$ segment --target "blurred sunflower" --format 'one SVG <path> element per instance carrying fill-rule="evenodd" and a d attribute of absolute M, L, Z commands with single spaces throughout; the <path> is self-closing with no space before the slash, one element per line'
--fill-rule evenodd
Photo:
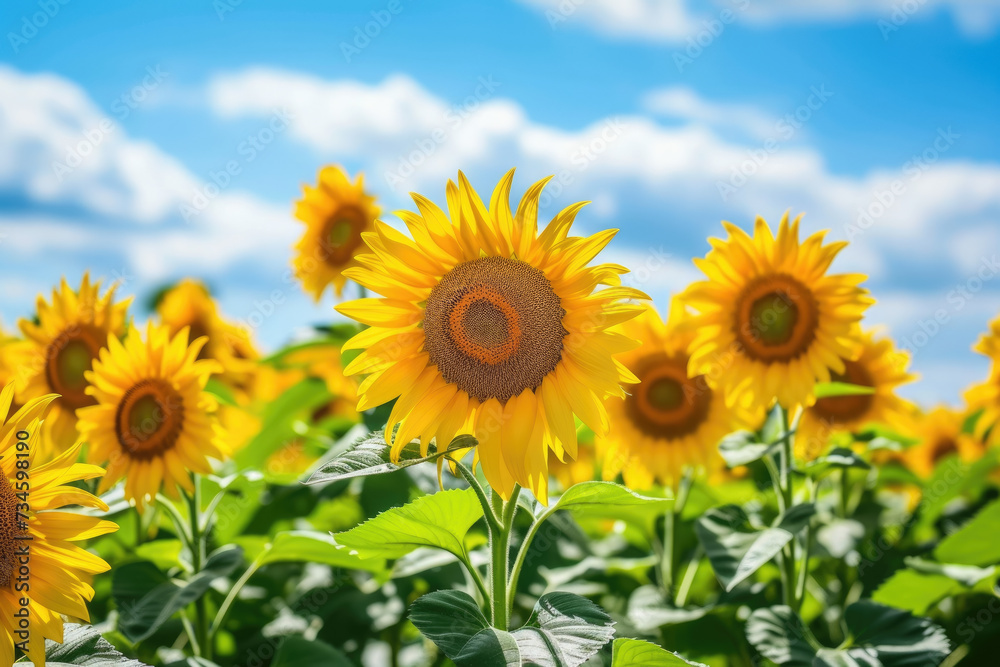
<path fill-rule="evenodd" d="M 990 323 L 990 331 L 981 337 L 973 349 L 991 359 L 990 375 L 986 381 L 967 390 L 965 397 L 972 411 L 982 411 L 975 423 L 974 434 L 992 446 L 1000 445 L 1000 428 L 996 428 L 1000 422 L 1000 316 Z"/>
<path fill-rule="evenodd" d="M 206 336 L 207 341 L 199 354 L 199 359 L 215 359 L 223 368 L 217 378 L 235 390 L 247 391 L 257 365 L 258 353 L 245 329 L 224 320 L 219 313 L 217 305 L 207 288 L 197 281 L 185 279 L 166 291 L 157 304 L 156 311 L 171 336 L 175 335 L 188 326 L 190 341 Z"/>
<path fill-rule="evenodd" d="M 459 433 L 473 433 L 478 440 L 475 456 L 492 488 L 508 499 L 516 483 L 531 489 L 543 503 L 547 498 L 547 450 L 551 448 L 562 458 L 578 454 L 574 413 L 597 434 L 608 430 L 608 416 L 602 401 L 609 396 L 624 396 L 620 383 L 637 380 L 614 356 L 635 347 L 636 342 L 608 329 L 636 315 L 642 308 L 621 302 L 627 298 L 649 298 L 636 289 L 618 286 L 624 267 L 613 265 L 586 266 L 615 235 L 615 229 L 584 238 L 566 236 L 582 203 L 563 209 L 538 235 L 536 207 L 547 179 L 532 185 L 513 214 L 508 204 L 512 170 L 497 184 L 488 210 L 460 171 L 457 185 L 449 181 L 446 192 L 450 217 L 423 196 L 413 194 L 419 213 L 399 212 L 413 239 L 378 221 L 365 239 L 370 252 L 357 256 L 362 267 L 346 270 L 345 276 L 386 297 L 363 299 L 338 305 L 339 312 L 371 326 L 345 344 L 345 349 L 365 349 L 344 371 L 348 374 L 369 374 L 359 387 L 359 412 L 397 398 L 385 428 L 394 457 L 416 436 L 425 450 L 432 437 L 443 446 Z"/>
<path fill-rule="evenodd" d="M 824 232 L 818 232 L 799 243 L 799 217 L 789 224 L 787 212 L 781 221 L 776 240 L 764 219 L 757 217 L 753 238 L 731 223 L 723 223 L 729 234 L 729 240 L 710 239 L 712 249 L 705 258 L 694 261 L 709 279 L 692 284 L 683 295 L 684 301 L 699 312 L 693 323 L 697 331 L 691 346 L 691 373 L 707 375 L 712 383 L 727 388 L 733 397 L 748 392 L 756 404 L 766 407 L 774 397 L 785 409 L 811 400 L 814 383 L 829 381 L 831 372 L 844 374 L 844 360 L 856 357 L 855 333 L 864 310 L 874 302 L 858 284 L 866 277 L 861 274 L 826 275 L 827 269 L 846 241 L 823 245 Z"/>
<path fill-rule="evenodd" d="M 142 511 L 161 488 L 172 497 L 177 497 L 177 485 L 190 492 L 193 488 L 189 472 L 206 474 L 212 472 L 208 458 L 223 460 L 229 453 L 224 435 L 215 418 L 216 400 L 204 390 L 209 375 L 218 369 L 217 361 L 196 359 L 206 340 L 203 336 L 189 344 L 186 329 L 171 337 L 166 328 L 149 323 L 145 338 L 132 326 L 124 344 L 112 339 L 88 375 L 91 385 L 87 391 L 97 399 L 97 404 L 80 410 L 80 432 L 90 445 L 88 455 L 91 462 L 109 462 L 107 473 L 98 490 L 103 493 L 121 478 L 125 478 L 125 494 Z"/>
<path fill-rule="evenodd" d="M 59 394 L 43 426 L 48 433 L 40 440 L 41 454 L 45 458 L 72 446 L 77 438 L 77 409 L 94 404 L 94 398 L 86 393 L 88 382 L 85 376 L 101 349 L 107 345 L 109 335 L 118 338 L 124 334 L 127 307 L 131 299 L 114 303 L 115 284 L 99 297 L 100 281 L 91 284 L 88 274 L 84 274 L 79 291 L 74 291 L 63 278 L 59 290 L 53 290 L 51 305 L 40 295 L 37 300 L 37 322 L 22 319 L 18 325 L 30 344 L 22 347 L 17 363 L 25 377 L 23 386 L 19 383 L 18 399 L 23 403 L 48 394 Z"/>
<path fill-rule="evenodd" d="M 578 450 L 575 459 L 560 460 L 554 451 L 550 450 L 548 454 L 548 463 L 551 476 L 557 480 L 560 488 L 564 491 L 578 483 L 600 479 L 597 457 L 595 451 L 593 434 L 587 427 L 578 428 Z"/>
<path fill-rule="evenodd" d="M 304 186 L 304 198 L 296 202 L 295 216 L 306 224 L 306 232 L 295 247 L 297 254 L 293 262 L 296 275 L 302 282 L 304 289 L 318 301 L 328 285 L 332 284 L 339 298 L 346 283 L 345 269 L 358 266 L 355 255 L 366 250 L 362 235 L 373 230 L 373 224 L 380 212 L 374 197 L 366 193 L 363 186 L 363 176 L 359 174 L 354 184 L 340 166 L 327 166 L 320 170 L 317 187 Z"/>
<path fill-rule="evenodd" d="M 821 398 L 805 409 L 799 423 L 795 438 L 796 456 L 808 460 L 814 459 L 822 453 L 831 436 L 837 433 L 857 431 L 869 423 L 876 422 L 898 430 L 909 430 L 909 416 L 913 411 L 913 405 L 894 394 L 898 386 L 915 380 L 916 376 L 908 372 L 909 354 L 896 349 L 890 338 L 874 339 L 874 332 L 867 332 L 860 336 L 860 354 L 856 360 L 843 360 L 845 369 L 843 373 L 831 372 L 831 381 L 873 388 L 875 393 Z"/>
<path fill-rule="evenodd" d="M 597 450 L 605 480 L 611 480 L 621 474 L 627 486 L 637 489 L 649 489 L 656 481 L 669 485 L 675 482 L 687 467 L 710 473 L 717 472 L 725 463 L 716 448 L 721 438 L 734 431 L 751 425 L 752 413 L 741 400 L 727 401 L 721 391 L 711 389 L 703 375 L 689 375 L 689 357 L 687 349 L 695 334 L 685 321 L 684 308 L 675 300 L 665 325 L 653 306 L 647 306 L 641 316 L 620 326 L 624 336 L 641 340 L 642 346 L 619 357 L 641 382 L 624 401 L 612 397 L 606 403 L 612 427 L 605 437 L 597 436 Z"/>
<path fill-rule="evenodd" d="M 86 602 L 93 598 L 94 590 L 89 583 L 91 575 L 109 570 L 109 565 L 102 559 L 78 547 L 74 543 L 118 530 L 115 523 L 75 512 L 57 511 L 66 504 L 108 510 L 105 502 L 72 484 L 101 476 L 104 471 L 100 467 L 76 463 L 80 446 L 69 447 L 54 458 L 43 461 L 39 456 L 40 422 L 56 397 L 51 395 L 31 399 L 12 416 L 10 410 L 15 387 L 8 383 L 0 394 L 0 573 L 0 664 L 13 665 L 15 656 L 14 645 L 25 640 L 16 634 L 22 597 L 28 600 L 28 657 L 36 665 L 45 665 L 45 639 L 63 641 L 63 615 L 90 621 Z M 31 568 L 26 582 L 19 573 L 16 581 L 29 587 L 15 589 L 15 574 L 20 566 L 23 550 L 27 550 Z M 30 486 L 24 501 L 24 483 L 18 474 L 26 471 Z M 16 436 L 20 431 L 29 434 L 26 439 Z"/>
<path fill-rule="evenodd" d="M 964 463 L 970 463 L 977 460 L 983 455 L 984 447 L 981 440 L 962 430 L 966 414 L 941 406 L 918 416 L 915 433 L 920 439 L 918 443 L 904 450 L 901 457 L 904 463 L 914 474 L 923 479 L 929 478 L 939 463 L 948 456 L 955 454 Z"/>

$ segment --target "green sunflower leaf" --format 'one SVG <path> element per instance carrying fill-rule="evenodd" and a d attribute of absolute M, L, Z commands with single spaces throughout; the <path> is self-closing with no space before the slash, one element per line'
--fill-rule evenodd
<path fill-rule="evenodd" d="M 63 626 L 63 642 L 59 644 L 46 639 L 46 664 L 50 667 L 61 667 L 67 665 L 73 665 L 89 667 L 149 667 L 146 663 L 129 658 L 117 650 L 92 626 L 67 623 Z"/>
<path fill-rule="evenodd" d="M 564 510 L 577 517 L 616 520 L 621 520 L 642 530 L 647 536 L 653 534 L 656 523 L 673 504 L 673 498 L 656 498 L 639 495 L 623 486 L 612 482 L 590 481 L 573 485 L 545 512 L 546 516 L 558 510 Z"/>
<path fill-rule="evenodd" d="M 981 510 L 974 518 L 957 531 L 943 539 L 936 548 L 934 554 L 937 559 L 942 562 L 978 566 L 985 566 L 1000 563 L 1000 542 L 997 538 L 996 529 L 1000 524 L 1000 501 L 995 501 Z"/>
<path fill-rule="evenodd" d="M 348 449 L 320 467 L 304 482 L 308 484 L 329 483 L 352 478 L 389 473 L 418 464 L 436 460 L 447 452 L 473 447 L 478 443 L 471 435 L 460 435 L 453 440 L 446 451 L 438 452 L 432 443 L 429 448 L 427 457 L 421 455 L 419 441 L 413 441 L 404 446 L 397 461 L 392 461 L 390 454 L 391 448 L 385 441 L 383 431 L 375 431 L 359 439 Z"/>
<path fill-rule="evenodd" d="M 739 506 L 730 505 L 710 510 L 696 522 L 696 531 L 717 576 L 728 592 L 773 558 L 793 539 L 794 535 L 806 526 L 815 512 L 815 507 L 808 503 L 795 506 L 779 518 L 774 526 L 759 530 L 752 527 L 746 514 Z"/>
<path fill-rule="evenodd" d="M 689 661 L 676 654 L 649 642 L 636 639 L 619 638 L 614 640 L 613 649 L 612 667 L 682 667 L 687 666 L 708 667 L 702 663 Z"/>
<path fill-rule="evenodd" d="M 361 559 L 376 558 L 397 559 L 420 547 L 434 547 L 446 550 L 463 559 L 468 557 L 465 544 L 466 533 L 483 515 L 482 508 L 473 489 L 456 489 L 423 496 L 404 506 L 390 509 L 354 528 L 334 535 L 336 543 L 355 552 Z"/>
<path fill-rule="evenodd" d="M 814 385 L 814 394 L 817 399 L 846 396 L 863 395 L 870 395 L 875 393 L 875 389 L 871 387 L 840 382 L 825 382 Z"/>
<path fill-rule="evenodd" d="M 720 454 L 730 468 L 734 468 L 747 465 L 764 457 L 776 445 L 758 441 L 756 433 L 744 430 L 732 433 L 726 436 L 719 442 L 718 449 Z"/>

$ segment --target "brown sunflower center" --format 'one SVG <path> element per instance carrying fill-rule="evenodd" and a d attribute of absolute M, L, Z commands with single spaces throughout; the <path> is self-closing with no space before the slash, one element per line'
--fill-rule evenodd
<path fill-rule="evenodd" d="M 636 374 L 640 381 L 634 392 L 627 400 L 627 409 L 634 423 L 644 432 L 652 437 L 670 439 L 679 438 L 694 432 L 706 421 L 711 403 L 712 393 L 703 376 L 687 377 L 687 358 L 683 356 L 669 356 L 665 354 L 655 354 L 645 358 L 636 365 Z"/>
<path fill-rule="evenodd" d="M 858 394 L 854 395 L 837 396 L 818 399 L 812 409 L 822 419 L 831 423 L 845 423 L 861 419 L 871 407 L 874 399 L 873 394 Z M 845 383 L 867 387 L 873 387 L 874 383 L 870 373 L 862 364 L 852 361 L 845 361 L 845 370 L 843 374 L 831 373 L 831 382 Z"/>
<path fill-rule="evenodd" d="M 0 588 L 9 588 L 18 565 L 17 560 L 17 553 L 19 549 L 19 538 L 27 532 L 19 525 L 17 516 L 19 500 L 12 486 L 4 474 L 0 473 Z"/>
<path fill-rule="evenodd" d="M 52 392 L 60 395 L 60 402 L 70 410 L 95 404 L 96 400 L 84 392 L 88 384 L 84 374 L 91 369 L 92 362 L 106 342 L 107 334 L 103 329 L 89 324 L 77 324 L 66 329 L 50 343 L 46 353 L 45 375 Z"/>
<path fill-rule="evenodd" d="M 942 437 L 935 441 L 931 449 L 931 453 L 930 457 L 932 462 L 937 463 L 947 456 L 959 451 L 958 445 L 956 441 L 949 437 Z"/>
<path fill-rule="evenodd" d="M 746 355 L 753 359 L 768 362 L 782 362 L 791 361 L 807 350 L 815 338 L 819 321 L 819 308 L 813 293 L 796 279 L 784 274 L 761 276 L 748 284 L 737 299 L 734 332 Z"/>
<path fill-rule="evenodd" d="M 436 364 L 445 380 L 482 402 L 494 397 L 502 403 L 525 390 L 537 388 L 547 374 L 553 371 L 561 358 L 566 331 L 562 324 L 565 311 L 551 284 L 541 271 L 522 261 L 501 257 L 485 257 L 459 264 L 446 274 L 432 290 L 427 301 L 424 324 L 426 347 L 432 363 Z"/>
<path fill-rule="evenodd" d="M 362 210 L 354 206 L 344 206 L 337 209 L 326 221 L 322 230 L 320 241 L 324 258 L 329 264 L 337 266 L 344 264 L 352 258 L 357 247 L 361 245 L 362 239 L 361 235 L 365 225 L 365 216 Z"/>
<path fill-rule="evenodd" d="M 182 397 L 171 385 L 161 379 L 147 379 L 139 382 L 126 392 L 119 403 L 116 418 L 116 431 L 123 453 L 133 459 L 148 460 L 161 455 L 175 446 L 183 429 L 184 421 L 184 406 Z"/>

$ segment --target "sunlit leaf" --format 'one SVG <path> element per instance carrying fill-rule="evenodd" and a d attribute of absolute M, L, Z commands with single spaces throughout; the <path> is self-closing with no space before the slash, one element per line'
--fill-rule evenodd
<path fill-rule="evenodd" d="M 681 667 L 685 666 L 708 667 L 702 663 L 689 661 L 676 654 L 649 642 L 635 639 L 620 638 L 614 640 L 613 649 L 612 667 Z"/>
<path fill-rule="evenodd" d="M 316 470 L 304 483 L 309 484 L 329 483 L 352 478 L 389 473 L 411 466 L 435 460 L 448 452 L 475 446 L 477 442 L 471 435 L 461 435 L 455 438 L 446 452 L 438 452 L 432 444 L 428 450 L 428 456 L 421 456 L 419 441 L 413 441 L 404 446 L 397 461 L 392 461 L 390 455 L 391 447 L 386 443 L 383 431 L 375 431 L 357 440 L 350 448 Z"/>
<path fill-rule="evenodd" d="M 641 529 L 648 535 L 653 534 L 656 523 L 673 504 L 672 498 L 655 498 L 640 495 L 618 484 L 610 482 L 590 481 L 571 486 L 555 503 L 549 511 L 565 510 L 580 518 L 594 518 L 624 521 Z"/>
<path fill-rule="evenodd" d="M 406 505 L 390 509 L 352 529 L 335 535 L 336 542 L 346 548 L 355 551 L 362 559 L 375 558 L 396 559 L 420 547 L 435 547 L 446 550 L 463 558 L 467 557 L 465 542 L 466 533 L 483 515 L 482 507 L 472 489 L 444 491 L 421 497 Z"/>
<path fill-rule="evenodd" d="M 696 531 L 717 576 L 728 592 L 778 554 L 809 521 L 815 512 L 813 504 L 801 504 L 793 507 L 771 527 L 759 530 L 752 527 L 746 514 L 739 506 L 731 505 L 711 510 L 696 522 Z"/>
<path fill-rule="evenodd" d="M 871 387 L 839 382 L 823 382 L 817 383 L 814 387 L 814 394 L 817 399 L 846 396 L 865 395 L 870 395 L 875 393 L 875 389 Z"/>

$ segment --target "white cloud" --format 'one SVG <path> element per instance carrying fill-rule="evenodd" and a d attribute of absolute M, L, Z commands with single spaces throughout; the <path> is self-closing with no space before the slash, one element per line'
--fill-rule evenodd
<path fill-rule="evenodd" d="M 819 152 L 798 140 L 804 126 L 785 133 L 756 124 L 756 138 L 733 142 L 718 132 L 731 105 L 706 102 L 690 91 L 660 101 L 659 110 L 670 110 L 686 122 L 668 127 L 640 114 L 600 119 L 583 128 L 568 130 L 533 121 L 516 103 L 496 96 L 482 99 L 470 113 L 453 122 L 455 108 L 410 80 L 398 76 L 376 85 L 302 77 L 273 70 L 253 70 L 217 78 L 210 86 L 216 110 L 229 116 L 260 115 L 285 102 L 296 117 L 296 139 L 332 161 L 355 160 L 365 166 L 371 187 L 380 192 L 417 190 L 440 202 L 444 183 L 460 167 L 483 189 L 511 165 L 520 166 L 522 178 L 557 174 L 547 190 L 549 210 L 583 199 L 596 202 L 579 217 L 584 232 L 610 226 L 623 228 L 622 238 L 609 250 L 609 259 L 639 269 L 664 243 L 668 257 L 645 271 L 640 285 L 665 305 L 666 297 L 698 277 L 687 257 L 705 252 L 704 237 L 721 233 L 719 218 L 724 217 L 747 227 L 758 213 L 774 222 L 786 210 L 806 212 L 805 229 L 830 228 L 830 238 L 848 238 L 853 244 L 837 259 L 837 269 L 869 273 L 877 295 L 887 289 L 889 302 L 873 311 L 872 322 L 889 322 L 900 336 L 933 311 L 955 277 L 968 273 L 971 252 L 991 238 L 984 230 L 1000 228 L 1000 164 L 948 160 L 948 128 L 927 136 L 927 151 L 893 169 L 880 169 L 860 177 L 833 174 Z M 934 349 L 966 349 L 991 308 L 995 311 L 1000 290 L 991 285 L 951 327 Z M 949 283 L 912 286 L 895 284 L 897 274 L 908 272 L 927 282 Z M 737 182 L 735 176 L 745 175 L 745 182 L 722 198 L 719 185 Z M 398 116 L 408 119 L 400 126 L 386 118 Z M 374 114 L 383 99 L 388 112 Z M 326 112 L 338 106 L 336 123 Z M 920 367 L 937 358 L 925 354 Z"/>
<path fill-rule="evenodd" d="M 147 284 L 186 272 L 204 276 L 219 275 L 239 262 L 251 262 L 268 267 L 274 276 L 282 271 L 288 257 L 274 249 L 290 246 L 299 230 L 285 206 L 273 206 L 250 194 L 224 190 L 188 223 L 182 219 L 181 206 L 190 204 L 201 183 L 178 161 L 149 142 L 131 139 L 116 122 L 101 112 L 90 98 L 75 84 L 58 76 L 25 74 L 0 65 L 0 190 L 28 199 L 30 212 L 0 216 L 0 248 L 7 262 L 48 258 L 54 253 L 116 257 L 115 270 L 128 271 Z M 66 157 L 80 156 L 79 163 Z"/>
<path fill-rule="evenodd" d="M 751 105 L 714 103 L 701 97 L 693 90 L 685 85 L 651 91 L 642 100 L 643 106 L 648 112 L 691 122 L 695 122 L 717 127 L 738 129 L 755 138 L 767 138 L 776 131 L 777 121 Z"/>
<path fill-rule="evenodd" d="M 914 19 L 929 17 L 939 10 L 951 13 L 959 27 L 966 34 L 980 36 L 992 33 L 1000 20 L 1000 0 L 813 0 L 806 2 L 799 0 L 719 0 L 710 5 L 689 0 L 520 0 L 541 12 L 554 30 L 567 22 L 575 21 L 586 25 L 599 33 L 618 38 L 628 38 L 682 45 L 690 40 L 719 36 L 728 24 L 739 22 L 762 25 L 798 23 L 869 21 L 874 29 L 890 31 Z"/>
<path fill-rule="evenodd" d="M 115 120 L 102 113 L 78 86 L 58 76 L 24 74 L 0 64 L 0 190 L 20 191 L 38 202 L 81 207 L 98 213 L 129 218 L 142 222 L 154 222 L 170 214 L 178 198 L 189 198 L 197 183 L 181 164 L 149 143 L 128 138 Z"/>

